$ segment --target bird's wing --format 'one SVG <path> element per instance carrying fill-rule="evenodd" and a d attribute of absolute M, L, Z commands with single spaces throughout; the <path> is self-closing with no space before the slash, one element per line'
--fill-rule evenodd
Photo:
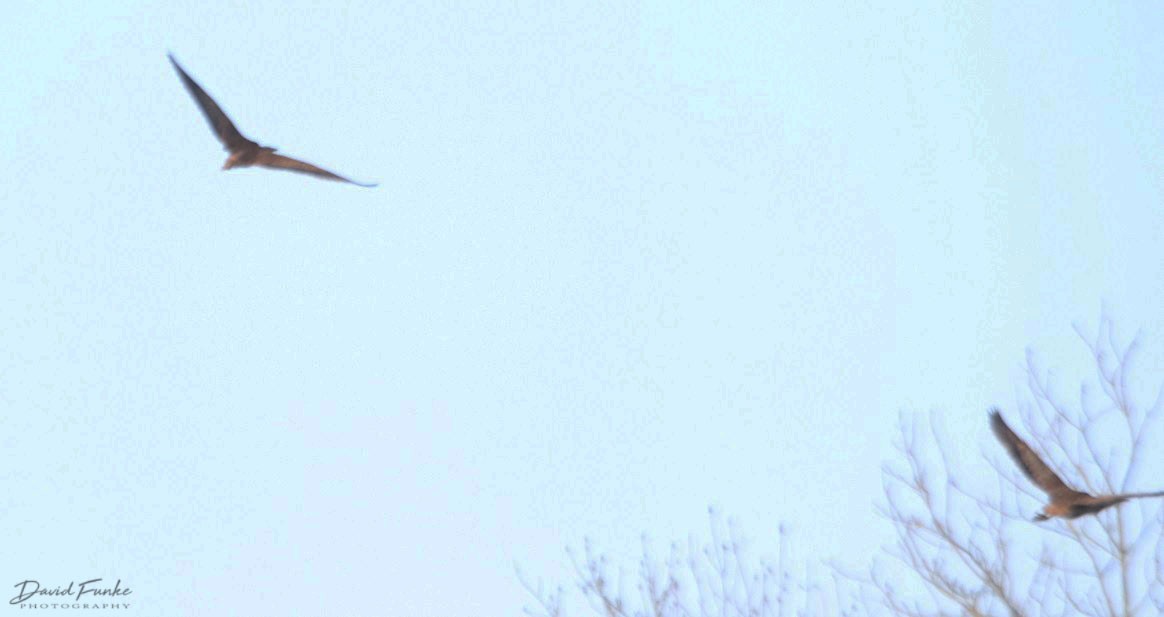
<path fill-rule="evenodd" d="M 1129 499 L 1143 498 L 1160 497 L 1164 497 L 1164 491 L 1159 491 L 1155 492 L 1127 493 L 1114 495 L 1114 497 Z"/>
<path fill-rule="evenodd" d="M 178 73 L 188 91 L 195 99 L 216 135 L 228 151 L 257 147 L 256 143 L 246 138 L 240 133 L 227 116 L 210 96 L 184 71 L 170 53 L 168 57 Z"/>
<path fill-rule="evenodd" d="M 378 185 L 360 183 L 341 176 L 303 161 L 280 155 L 264 149 L 259 154 L 254 164 L 275 169 L 282 169 L 314 175 L 322 178 L 350 183 L 364 187 L 373 187 Z"/>
<path fill-rule="evenodd" d="M 1065 484 L 1039 457 L 1031 448 L 1008 427 L 997 408 L 991 412 L 991 426 L 994 433 L 1007 450 L 1010 456 L 1029 479 L 1051 497 L 1062 496 L 1072 496 L 1081 494 Z"/>

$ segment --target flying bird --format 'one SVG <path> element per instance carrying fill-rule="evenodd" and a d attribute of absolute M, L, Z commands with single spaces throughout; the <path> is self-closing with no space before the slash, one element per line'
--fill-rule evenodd
<path fill-rule="evenodd" d="M 1033 519 L 1037 522 L 1056 517 L 1073 519 L 1090 514 L 1095 514 L 1109 507 L 1117 505 L 1131 499 L 1147 497 L 1164 497 L 1164 491 L 1144 493 L 1131 493 L 1111 495 L 1093 495 L 1073 489 L 1061 480 L 1048 465 L 1043 462 L 1031 447 L 1014 433 L 1005 422 L 998 409 L 992 409 L 991 414 L 991 429 L 1023 473 L 1038 487 L 1049 496 L 1050 501 Z"/>
<path fill-rule="evenodd" d="M 186 89 L 196 101 L 215 134 L 230 154 L 222 169 L 226 170 L 236 167 L 245 167 L 255 165 L 275 169 L 281 169 L 313 175 L 321 178 L 349 183 L 364 187 L 373 187 L 377 185 L 359 183 L 306 162 L 274 153 L 276 148 L 263 146 L 243 136 L 213 99 L 185 72 L 172 55 L 168 54 L 169 59 L 178 73 Z"/>

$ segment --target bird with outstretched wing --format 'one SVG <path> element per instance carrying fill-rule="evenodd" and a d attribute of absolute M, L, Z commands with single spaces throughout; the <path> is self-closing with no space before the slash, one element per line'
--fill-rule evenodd
<path fill-rule="evenodd" d="M 1089 514 L 1093 514 L 1131 499 L 1147 497 L 1164 497 L 1164 491 L 1144 493 L 1131 493 L 1112 495 L 1094 495 L 1071 488 L 1042 460 L 1034 450 L 1011 430 L 1002 417 L 999 409 L 993 409 L 990 416 L 991 428 L 1010 456 L 1028 479 L 1049 496 L 1049 503 L 1034 517 L 1034 521 L 1043 521 L 1056 517 L 1072 519 Z"/>
<path fill-rule="evenodd" d="M 313 175 L 317 177 L 349 183 L 365 187 L 373 187 L 377 185 L 359 183 L 306 162 L 274 153 L 276 149 L 272 147 L 262 146 L 242 135 L 228 117 L 211 97 L 188 75 L 170 53 L 169 58 L 178 73 L 185 87 L 196 101 L 215 134 L 230 154 L 222 169 L 227 170 L 235 167 L 258 166 L 276 169 L 283 169 Z"/>

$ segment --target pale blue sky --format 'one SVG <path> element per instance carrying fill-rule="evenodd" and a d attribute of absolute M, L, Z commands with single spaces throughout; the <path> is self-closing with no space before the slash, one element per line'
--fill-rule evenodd
<path fill-rule="evenodd" d="M 1063 3 L 875 9 L 823 3 L 717 2 L 712 9 L 666 3 L 324 3 L 287 1 L 243 3 L 17 3 L 0 23 L 0 164 L 7 170 L 0 188 L 0 399 L 8 491 L 0 506 L 7 535 L 0 584 L 122 578 L 142 614 L 517 615 L 527 598 L 513 575 L 513 562 L 553 583 L 569 579 L 563 548 L 586 537 L 632 553 L 641 531 L 663 542 L 704 528 L 709 503 L 739 518 L 746 534 L 771 547 L 782 520 L 799 555 L 864 563 L 889 532 L 873 512 L 899 411 L 940 411 L 952 432 L 986 445 L 986 407 L 1013 407 L 1028 344 L 1052 367 L 1087 366 L 1070 324 L 1094 324 L 1105 304 L 1128 335 L 1143 327 L 1146 349 L 1161 349 L 1164 49 L 1160 11 Z M 367 190 L 269 170 L 218 171 L 226 157 L 165 57 L 170 50 L 250 138 L 379 187 Z"/>

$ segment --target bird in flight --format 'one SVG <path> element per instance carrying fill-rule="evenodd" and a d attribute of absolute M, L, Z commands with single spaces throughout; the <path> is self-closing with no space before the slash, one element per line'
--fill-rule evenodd
<path fill-rule="evenodd" d="M 1073 489 L 1066 484 L 1039 457 L 1031 448 L 1008 427 L 997 408 L 991 411 L 991 429 L 1023 473 L 1038 487 L 1049 496 L 1050 502 L 1033 519 L 1037 522 L 1056 517 L 1073 519 L 1090 514 L 1095 514 L 1109 507 L 1117 505 L 1131 499 L 1147 497 L 1164 497 L 1164 492 L 1132 493 L 1109 495 L 1093 495 Z"/>
<path fill-rule="evenodd" d="M 241 134 L 218 105 L 183 69 L 174 58 L 172 54 L 167 55 L 178 73 L 186 89 L 196 101 L 215 134 L 230 154 L 223 166 L 223 170 L 254 165 L 276 169 L 282 169 L 313 175 L 321 178 L 349 183 L 364 187 L 373 187 L 377 184 L 365 184 L 354 181 L 306 162 L 275 153 L 276 148 L 259 145 Z"/>

